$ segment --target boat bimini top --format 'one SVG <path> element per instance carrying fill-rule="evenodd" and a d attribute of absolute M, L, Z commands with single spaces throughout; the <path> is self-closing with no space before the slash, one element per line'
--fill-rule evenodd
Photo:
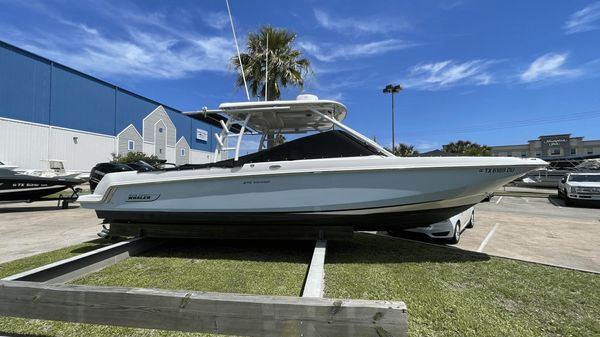
<path fill-rule="evenodd" d="M 215 151 L 214 162 L 218 161 L 222 154 L 234 150 L 234 161 L 238 161 L 242 138 L 245 133 L 262 135 L 258 151 L 263 150 L 263 144 L 269 135 L 284 134 L 296 134 L 314 131 L 320 132 L 332 129 L 336 126 L 362 141 L 376 148 L 383 154 L 387 156 L 394 155 L 372 140 L 341 123 L 346 118 L 347 110 L 343 104 L 332 100 L 319 100 L 315 95 L 299 95 L 297 100 L 267 101 L 224 103 L 220 105 L 219 109 L 211 110 L 204 108 L 199 111 L 183 112 L 190 116 L 199 115 L 206 116 L 212 114 L 226 115 L 228 119 L 226 123 L 221 120 L 222 132 L 215 135 L 218 144 Z M 229 138 L 236 138 L 235 146 L 228 146 Z"/>

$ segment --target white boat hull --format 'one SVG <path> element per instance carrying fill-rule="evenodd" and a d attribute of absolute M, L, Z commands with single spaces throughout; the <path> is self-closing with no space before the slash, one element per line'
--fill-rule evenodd
<path fill-rule="evenodd" d="M 533 159 L 528 160 L 513 158 L 403 158 L 366 157 L 259 163 L 233 168 L 217 168 L 193 170 L 113 173 L 103 178 L 93 195 L 80 197 L 79 201 L 83 207 L 95 209 L 99 217 L 110 223 L 134 223 L 220 225 L 260 224 L 271 225 L 345 225 L 360 229 L 396 229 L 427 225 L 448 218 L 481 201 L 486 194 L 531 170 L 545 165 L 544 161 Z"/>

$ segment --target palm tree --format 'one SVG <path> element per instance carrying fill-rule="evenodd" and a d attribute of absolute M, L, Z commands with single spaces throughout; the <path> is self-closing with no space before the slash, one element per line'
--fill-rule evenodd
<path fill-rule="evenodd" d="M 302 57 L 302 53 L 293 46 L 297 35 L 282 28 L 275 28 L 268 25 L 261 27 L 257 33 L 253 32 L 249 33 L 247 41 L 247 52 L 241 54 L 239 59 L 236 55 L 231 58 L 230 63 L 238 72 L 237 86 L 243 86 L 244 82 L 240 67 L 240 58 L 243 65 L 244 74 L 249 86 L 251 95 L 265 100 L 265 82 L 268 84 L 267 100 L 276 100 L 280 98 L 281 90 L 289 85 L 303 87 L 306 75 L 312 72 L 309 61 Z M 268 81 L 265 80 L 266 58 L 268 52 Z M 268 39 L 268 51 L 267 48 L 267 37 Z"/>
<path fill-rule="evenodd" d="M 459 140 L 459 141 L 449 143 L 443 146 L 443 152 L 462 154 L 472 156 L 491 156 L 491 148 L 488 146 L 475 143 L 468 141 Z"/>
<path fill-rule="evenodd" d="M 414 148 L 414 145 L 404 144 L 405 143 L 401 143 L 397 145 L 393 149 L 392 153 L 397 156 L 407 157 L 408 156 L 417 156 L 419 155 L 419 151 Z"/>

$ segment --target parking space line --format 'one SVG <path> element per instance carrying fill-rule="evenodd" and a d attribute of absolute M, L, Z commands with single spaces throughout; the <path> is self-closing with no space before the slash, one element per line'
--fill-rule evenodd
<path fill-rule="evenodd" d="M 495 232 L 499 224 L 500 223 L 496 223 L 492 229 L 485 238 L 480 245 L 477 251 L 478 252 L 482 252 L 485 247 Z"/>
<path fill-rule="evenodd" d="M 496 204 L 499 204 L 503 197 L 504 196 L 500 196 L 496 202 Z"/>

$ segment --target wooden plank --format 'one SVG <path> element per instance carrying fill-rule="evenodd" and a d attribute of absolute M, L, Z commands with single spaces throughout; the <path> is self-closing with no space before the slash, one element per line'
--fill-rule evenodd
<path fill-rule="evenodd" d="M 20 281 L 0 281 L 0 315 L 8 316 L 133 327 L 250 336 L 339 336 L 352 337 L 407 336 L 407 310 L 404 302 L 325 299 L 317 298 L 284 297 L 185 292 L 180 291 L 48 284 Z"/>
<path fill-rule="evenodd" d="M 243 225 L 216 226 L 202 225 L 190 225 L 170 224 L 166 225 L 156 224 L 132 223 L 111 223 L 110 226 L 111 235 L 118 236 L 139 236 L 161 238 L 186 238 L 209 239 L 261 239 L 284 240 L 344 240 L 353 238 L 353 227 L 349 226 L 281 226 L 269 225 L 265 226 Z"/>
<path fill-rule="evenodd" d="M 29 281 L 51 283 L 59 283 L 66 282 L 97 271 L 105 267 L 116 263 L 128 257 L 148 250 L 160 244 L 161 241 L 143 238 L 136 238 L 129 240 L 120 242 L 69 258 L 49 264 L 27 271 L 4 278 L 1 280 L 12 281 Z"/>
<path fill-rule="evenodd" d="M 302 297 L 315 297 L 319 298 L 323 297 L 324 285 L 324 279 L 325 275 L 324 266 L 326 252 L 327 242 L 326 240 L 317 240 L 315 246 L 313 254 L 302 293 Z"/>

